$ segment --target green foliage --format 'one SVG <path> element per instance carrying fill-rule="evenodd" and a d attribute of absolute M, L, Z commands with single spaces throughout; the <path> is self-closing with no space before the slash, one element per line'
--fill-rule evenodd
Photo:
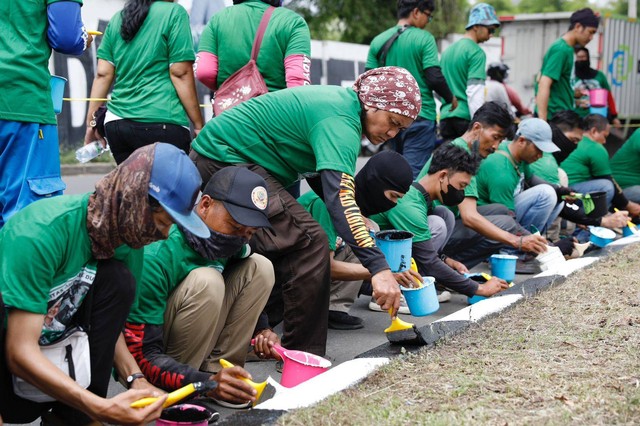
<path fill-rule="evenodd" d="M 396 24 L 396 0 L 290 0 L 286 5 L 302 15 L 309 25 L 313 39 L 324 40 L 333 40 L 364 44 L 369 44 L 377 34 Z M 628 0 L 611 0 L 603 10 L 591 4 L 589 0 L 522 0 L 516 5 L 510 0 L 476 0 L 472 2 L 465 0 L 434 0 L 436 7 L 433 20 L 426 28 L 438 40 L 452 33 L 463 33 L 471 3 L 482 1 L 493 5 L 499 15 L 508 15 L 520 13 L 544 13 L 566 11 L 573 11 L 586 7 L 591 7 L 602 12 L 607 11 L 622 15 L 627 14 Z"/>

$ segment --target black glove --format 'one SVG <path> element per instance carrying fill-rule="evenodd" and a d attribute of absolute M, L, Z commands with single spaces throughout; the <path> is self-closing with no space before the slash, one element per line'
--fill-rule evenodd
<path fill-rule="evenodd" d="M 574 190 L 568 187 L 565 187 L 558 185 L 553 187 L 556 193 L 557 197 L 557 201 L 559 204 L 562 200 L 563 201 L 562 197 L 571 195 L 574 191 Z"/>

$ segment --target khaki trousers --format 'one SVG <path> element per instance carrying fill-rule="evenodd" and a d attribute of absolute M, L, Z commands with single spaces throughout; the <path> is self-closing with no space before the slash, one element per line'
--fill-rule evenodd
<path fill-rule="evenodd" d="M 358 293 L 362 284 L 362 280 L 346 281 L 332 280 L 330 287 L 330 303 L 329 310 L 348 313 L 355 300 L 358 296 Z M 334 259 L 340 261 L 359 264 L 359 261 L 349 246 L 345 246 L 335 254 Z"/>
<path fill-rule="evenodd" d="M 243 366 L 257 320 L 265 305 L 274 284 L 274 272 L 270 261 L 264 257 L 255 253 L 248 258 L 228 266 L 222 274 L 213 268 L 203 267 L 193 270 L 174 291 L 168 301 L 164 319 L 164 337 L 165 353 L 180 362 L 204 371 L 215 372 L 221 369 L 218 362 L 221 357 L 234 364 Z"/>

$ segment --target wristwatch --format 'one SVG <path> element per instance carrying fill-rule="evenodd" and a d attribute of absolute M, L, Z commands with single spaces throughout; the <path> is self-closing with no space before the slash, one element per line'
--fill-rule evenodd
<path fill-rule="evenodd" d="M 129 375 L 126 379 L 127 387 L 128 388 L 130 389 L 134 381 L 138 379 L 143 378 L 145 377 L 143 373 L 139 372 Z"/>

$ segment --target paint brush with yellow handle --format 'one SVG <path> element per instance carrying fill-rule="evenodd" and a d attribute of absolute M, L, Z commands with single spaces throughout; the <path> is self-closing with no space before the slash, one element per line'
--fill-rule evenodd
<path fill-rule="evenodd" d="M 410 269 L 415 272 L 418 273 L 418 270 L 417 265 L 413 257 L 411 259 L 411 264 Z M 422 281 L 421 281 L 416 277 L 414 277 L 414 279 L 418 285 L 418 288 L 421 288 L 423 285 Z"/>
<path fill-rule="evenodd" d="M 252 406 L 254 406 L 271 398 L 275 395 L 276 389 L 266 380 L 263 382 L 257 383 L 247 378 L 243 377 L 237 376 L 237 378 L 244 381 L 257 391 L 256 399 Z M 235 365 L 224 359 L 219 360 L 220 365 L 224 368 L 231 368 Z"/>
<path fill-rule="evenodd" d="M 93 36 L 99 36 L 103 35 L 103 33 L 99 31 L 93 30 L 87 30 L 87 33 Z"/>
<path fill-rule="evenodd" d="M 195 392 L 202 393 L 215 389 L 218 385 L 217 381 L 212 381 L 196 382 L 192 383 L 170 393 L 163 405 L 163 408 L 170 406 L 183 399 Z M 134 402 L 130 406 L 133 408 L 142 408 L 153 403 L 160 398 L 154 397 L 147 397 Z"/>
<path fill-rule="evenodd" d="M 427 343 L 414 324 L 409 323 L 402 320 L 396 316 L 391 316 L 391 325 L 387 328 L 384 331 L 390 343 L 394 344 L 417 345 L 426 345 Z M 389 314 L 393 315 L 393 309 L 389 309 Z"/>
<path fill-rule="evenodd" d="M 487 281 L 489 281 L 492 277 L 492 276 L 484 272 L 480 273 L 480 275 Z M 513 287 L 514 286 L 514 282 L 510 282 L 509 285 L 509 287 Z"/>
<path fill-rule="evenodd" d="M 632 233 L 637 236 L 640 235 L 640 231 L 638 231 L 637 225 L 632 222 L 629 220 L 627 221 L 627 226 Z M 615 213 L 616 212 L 620 212 L 618 208 L 614 208 Z"/>

